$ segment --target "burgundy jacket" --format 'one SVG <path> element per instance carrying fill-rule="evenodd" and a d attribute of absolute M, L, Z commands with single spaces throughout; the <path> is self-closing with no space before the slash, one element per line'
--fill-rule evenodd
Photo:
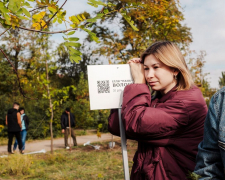
<path fill-rule="evenodd" d="M 207 112 L 207 106 L 200 90 L 194 85 L 190 90 L 178 91 L 174 88 L 162 97 L 155 97 L 152 101 L 148 86 L 144 84 L 132 84 L 125 87 L 123 97 L 122 114 L 122 118 L 125 129 L 126 135 L 128 139 L 133 139 L 138 141 L 138 149 L 133 159 L 134 162 L 131 174 L 131 180 L 183 180 L 187 179 L 188 173 L 194 170 L 198 144 L 203 140 L 203 130 L 204 122 Z M 118 110 L 112 110 L 109 119 L 109 131 L 115 135 L 120 135 L 119 128 Z"/>

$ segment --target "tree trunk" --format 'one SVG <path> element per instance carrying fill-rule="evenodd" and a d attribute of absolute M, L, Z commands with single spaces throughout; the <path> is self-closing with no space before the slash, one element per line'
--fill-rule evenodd
<path fill-rule="evenodd" d="M 47 86 L 47 92 L 49 100 L 49 105 L 51 113 L 50 126 L 51 141 L 51 152 L 53 155 L 53 135 L 52 124 L 54 115 L 53 112 L 53 108 L 50 92 L 50 87 L 48 83 Z M 49 81 L 48 68 L 47 59 L 46 61 L 46 77 L 47 81 Z"/>

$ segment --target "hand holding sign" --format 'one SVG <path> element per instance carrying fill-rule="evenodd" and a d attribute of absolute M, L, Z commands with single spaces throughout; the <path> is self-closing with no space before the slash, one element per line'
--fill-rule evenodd
<path fill-rule="evenodd" d="M 128 63 L 130 66 L 131 73 L 134 80 L 134 83 L 141 84 L 145 84 L 146 80 L 145 82 L 144 71 L 144 67 L 142 63 L 141 64 L 141 59 L 139 58 L 134 58 L 130 60 L 129 59 Z"/>

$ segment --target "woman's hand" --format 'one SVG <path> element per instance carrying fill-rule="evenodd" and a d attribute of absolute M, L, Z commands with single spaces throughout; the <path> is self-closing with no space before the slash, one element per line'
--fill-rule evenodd
<path fill-rule="evenodd" d="M 139 58 L 134 58 L 130 60 L 129 59 L 128 63 L 130 66 L 131 72 L 134 82 L 134 83 L 139 84 L 145 84 L 146 80 L 145 82 L 144 72 L 144 68 L 143 64 L 140 63 L 141 59 Z"/>

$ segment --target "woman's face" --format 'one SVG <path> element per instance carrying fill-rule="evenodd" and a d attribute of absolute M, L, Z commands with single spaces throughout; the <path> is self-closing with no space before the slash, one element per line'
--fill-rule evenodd
<path fill-rule="evenodd" d="M 153 55 L 152 54 L 147 56 L 146 57 L 144 61 L 144 68 L 145 78 L 148 84 L 151 86 L 152 90 L 161 92 L 161 94 L 165 94 L 173 88 L 176 84 L 177 83 L 174 77 L 174 75 L 177 75 L 178 73 L 176 70 L 171 68 L 164 64 L 160 61 Z"/>
<path fill-rule="evenodd" d="M 20 113 L 21 115 L 24 114 L 24 110 L 21 110 Z"/>

